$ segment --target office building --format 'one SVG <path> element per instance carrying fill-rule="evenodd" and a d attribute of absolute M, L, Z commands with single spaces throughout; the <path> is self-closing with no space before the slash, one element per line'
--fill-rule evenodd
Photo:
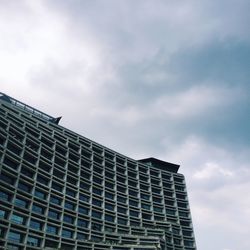
<path fill-rule="evenodd" d="M 6 95 L 1 93 L 0 98 L 0 248 L 5 249 L 31 250 L 40 249 L 97 250 L 195 250 L 196 248 L 184 176 L 178 172 L 179 166 L 153 158 L 134 160 L 86 138 L 59 125 L 60 118 L 54 118 Z"/>

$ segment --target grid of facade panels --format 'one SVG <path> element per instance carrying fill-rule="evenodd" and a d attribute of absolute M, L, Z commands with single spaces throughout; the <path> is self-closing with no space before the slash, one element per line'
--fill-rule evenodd
<path fill-rule="evenodd" d="M 152 165 L 150 161 L 137 161 L 116 152 L 32 113 L 21 109 L 12 104 L 0 99 L 0 236 L 0 246 L 4 249 L 54 249 L 87 250 L 93 249 L 100 250 L 108 249 L 113 250 L 154 250 L 158 249 L 173 250 L 196 250 L 184 176 L 178 173 L 165 170 Z"/>

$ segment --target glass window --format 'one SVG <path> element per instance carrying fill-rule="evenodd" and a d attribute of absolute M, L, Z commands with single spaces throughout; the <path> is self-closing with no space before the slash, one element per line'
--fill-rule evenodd
<path fill-rule="evenodd" d="M 83 201 L 88 202 L 89 201 L 89 197 L 85 195 L 81 194 L 80 193 L 79 198 L 82 202 Z"/>
<path fill-rule="evenodd" d="M 46 194 L 45 193 L 41 191 L 35 190 L 35 194 L 34 195 L 39 198 L 44 199 L 46 199 Z"/>
<path fill-rule="evenodd" d="M 93 193 L 95 194 L 102 195 L 102 190 L 101 190 L 97 188 L 93 187 L 92 190 Z"/>
<path fill-rule="evenodd" d="M 62 192 L 63 187 L 55 183 L 52 183 L 52 188 L 60 192 Z"/>
<path fill-rule="evenodd" d="M 117 211 L 120 213 L 126 214 L 127 213 L 127 209 L 121 207 L 117 207 Z"/>
<path fill-rule="evenodd" d="M 19 207 L 27 208 L 28 204 L 28 202 L 22 199 L 18 198 L 16 198 L 15 201 L 15 205 Z"/>
<path fill-rule="evenodd" d="M 89 209 L 84 207 L 79 206 L 78 212 L 82 214 L 86 214 L 86 216 L 89 212 Z"/>
<path fill-rule="evenodd" d="M 136 197 L 137 197 L 138 194 L 139 193 L 133 190 L 129 190 L 129 195 Z"/>
<path fill-rule="evenodd" d="M 42 223 L 32 219 L 30 221 L 30 228 L 38 230 L 41 230 L 42 228 Z"/>
<path fill-rule="evenodd" d="M 51 210 L 49 210 L 48 215 L 48 217 L 55 219 L 59 219 L 59 213 L 55 211 Z"/>
<path fill-rule="evenodd" d="M 71 203 L 67 201 L 65 201 L 65 208 L 72 210 L 74 210 L 74 205 Z"/>
<path fill-rule="evenodd" d="M 72 238 L 73 234 L 73 232 L 65 229 L 63 229 L 62 232 L 62 237 L 68 238 Z"/>
<path fill-rule="evenodd" d="M 103 201 L 99 200 L 93 198 L 92 200 L 92 204 L 97 206 L 100 207 L 102 206 L 102 202 Z"/>
<path fill-rule="evenodd" d="M 6 211 L 2 210 L 0 210 L 0 218 L 4 218 L 6 213 Z"/>
<path fill-rule="evenodd" d="M 162 201 L 162 199 L 161 198 L 153 197 L 153 201 L 159 203 L 163 202 Z"/>
<path fill-rule="evenodd" d="M 22 174 L 28 177 L 33 178 L 34 173 L 28 169 L 24 167 L 22 167 L 21 172 Z"/>
<path fill-rule="evenodd" d="M 102 218 L 102 213 L 96 211 L 92 211 L 92 216 L 95 218 Z"/>
<path fill-rule="evenodd" d="M 135 211 L 131 210 L 130 211 L 130 216 L 137 217 L 139 216 L 139 213 Z"/>
<path fill-rule="evenodd" d="M 5 201 L 9 201 L 10 197 L 11 196 L 7 193 L 3 191 L 0 191 L 0 200 Z"/>
<path fill-rule="evenodd" d="M 117 201 L 122 203 L 126 203 L 126 197 L 118 196 L 117 197 Z"/>
<path fill-rule="evenodd" d="M 114 205 L 108 204 L 110 203 L 105 203 L 105 209 L 113 211 L 114 209 Z"/>
<path fill-rule="evenodd" d="M 106 221 L 114 222 L 114 216 L 108 215 L 106 213 L 105 218 Z"/>
<path fill-rule="evenodd" d="M 58 198 L 54 196 L 51 196 L 50 198 L 50 202 L 54 204 L 60 205 L 61 204 L 61 200 Z"/>
<path fill-rule="evenodd" d="M 57 234 L 57 227 L 51 225 L 47 225 L 46 232 L 52 234 Z"/>
<path fill-rule="evenodd" d="M 158 207 L 154 207 L 154 211 L 157 212 L 162 212 L 162 208 Z"/>
<path fill-rule="evenodd" d="M 122 225 L 126 225 L 127 224 L 127 220 L 122 218 L 118 218 L 118 224 Z"/>
<path fill-rule="evenodd" d="M 97 223 L 92 222 L 91 228 L 94 230 L 101 231 L 102 227 L 102 225 Z"/>
<path fill-rule="evenodd" d="M 40 243 L 40 240 L 37 238 L 33 238 L 35 237 L 28 236 L 27 241 L 27 245 L 38 247 L 39 247 Z"/>
<path fill-rule="evenodd" d="M 95 176 L 93 176 L 93 182 L 95 183 L 103 185 L 102 184 L 102 179 Z"/>
<path fill-rule="evenodd" d="M 8 240 L 13 241 L 18 243 L 21 242 L 21 234 L 19 233 L 15 233 L 17 232 L 10 231 L 7 237 Z"/>
<path fill-rule="evenodd" d="M 0 175 L 0 180 L 1 180 L 9 184 L 13 185 L 15 181 L 15 179 L 13 177 L 6 175 L 2 173 Z"/>
<path fill-rule="evenodd" d="M 73 217 L 66 215 L 64 215 L 63 220 L 65 222 L 72 224 L 73 222 Z"/>
<path fill-rule="evenodd" d="M 143 209 L 150 210 L 150 205 L 146 204 L 141 204 L 141 206 Z"/>
<path fill-rule="evenodd" d="M 145 194 L 141 194 L 141 199 L 149 200 L 150 198 L 150 196 Z"/>
<path fill-rule="evenodd" d="M 66 194 L 70 196 L 75 197 L 75 192 L 69 189 L 66 189 Z"/>
<path fill-rule="evenodd" d="M 151 220 L 151 216 L 152 217 L 150 214 L 146 214 L 142 213 L 142 218 L 144 219 Z"/>
<path fill-rule="evenodd" d="M 19 182 L 18 187 L 18 189 L 26 192 L 30 192 L 31 190 L 31 186 L 28 185 L 23 183 Z"/>
<path fill-rule="evenodd" d="M 88 238 L 87 235 L 88 234 L 77 233 L 77 239 L 80 240 L 86 240 Z"/>
<path fill-rule="evenodd" d="M 32 211 L 37 213 L 42 214 L 44 213 L 44 208 L 40 206 L 33 204 L 32 209 Z"/>
<path fill-rule="evenodd" d="M 114 195 L 112 193 L 106 192 L 105 193 L 105 198 L 113 200 L 114 199 Z"/>
<path fill-rule="evenodd" d="M 88 221 L 80 219 L 78 219 L 78 226 L 87 228 L 89 223 Z"/>
<path fill-rule="evenodd" d="M 21 216 L 14 214 L 12 214 L 11 219 L 11 221 L 17 224 L 18 224 L 22 225 L 24 222 L 24 218 Z"/>
<path fill-rule="evenodd" d="M 129 200 L 129 205 L 133 206 L 138 207 L 138 202 L 134 200 Z"/>
<path fill-rule="evenodd" d="M 42 184 L 47 185 L 48 185 L 49 180 L 39 175 L 38 177 L 37 175 L 37 181 Z"/>

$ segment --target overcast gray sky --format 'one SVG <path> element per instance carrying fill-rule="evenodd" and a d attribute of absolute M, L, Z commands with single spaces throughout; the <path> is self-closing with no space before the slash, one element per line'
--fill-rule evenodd
<path fill-rule="evenodd" d="M 150 0 L 61 0 L 45 1 L 35 0 L 11 1 L 0 0 L 0 87 L 1 91 L 54 116 L 63 116 L 61 124 L 87 137 L 135 159 L 153 156 L 168 161 L 181 164 L 180 172 L 186 177 L 198 250 L 250 250 L 249 232 L 250 224 L 250 48 L 250 0 L 188 0 L 166 1 Z"/>

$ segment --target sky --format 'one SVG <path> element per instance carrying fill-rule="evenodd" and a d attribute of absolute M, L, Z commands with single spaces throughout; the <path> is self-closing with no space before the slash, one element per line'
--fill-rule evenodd
<path fill-rule="evenodd" d="M 179 172 L 185 174 L 197 246 L 198 250 L 250 250 L 249 232 L 250 220 L 250 41 L 250 0 L 244 0 L 178 0 L 174 1 L 164 0 L 36 0 L 0 0 L 0 91 L 53 116 L 63 116 L 60 124 L 87 137 L 134 159 L 153 157 L 181 165 Z"/>

